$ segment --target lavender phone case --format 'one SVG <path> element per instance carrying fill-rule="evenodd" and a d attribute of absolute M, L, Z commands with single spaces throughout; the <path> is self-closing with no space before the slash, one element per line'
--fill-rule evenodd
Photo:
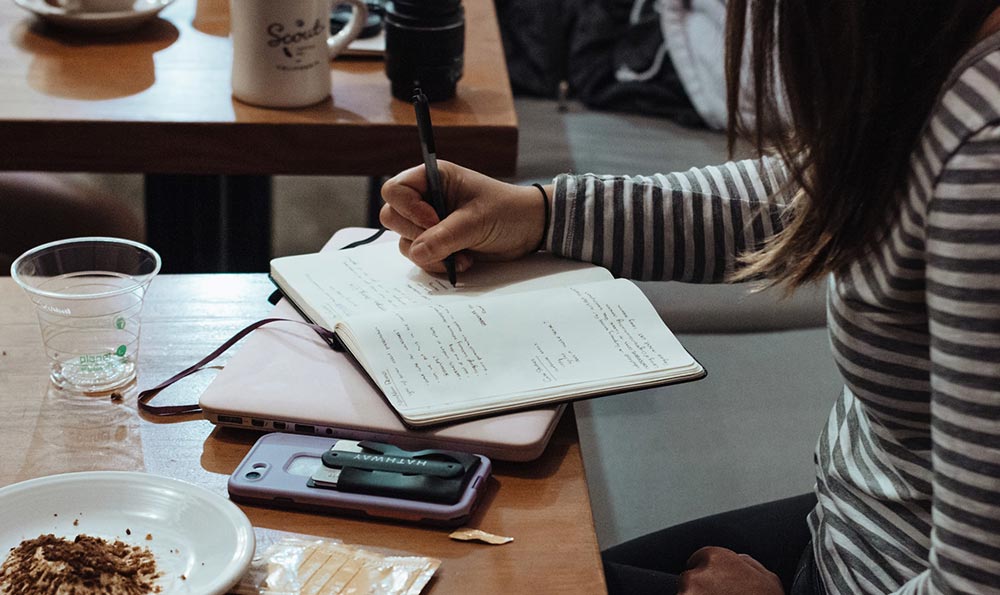
<path fill-rule="evenodd" d="M 459 501 L 454 504 L 440 504 L 371 495 L 342 492 L 335 489 L 308 487 L 309 474 L 301 474 L 313 464 L 322 465 L 321 456 L 339 439 L 295 434 L 272 433 L 261 436 L 229 478 L 228 490 L 232 500 L 244 503 L 356 516 L 360 515 L 447 526 L 458 525 L 467 521 L 474 509 L 491 471 L 491 461 L 479 454 L 480 463 Z"/>

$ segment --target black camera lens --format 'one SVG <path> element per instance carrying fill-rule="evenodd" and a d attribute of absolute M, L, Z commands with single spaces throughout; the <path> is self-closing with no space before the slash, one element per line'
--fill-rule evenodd
<path fill-rule="evenodd" d="M 463 74 L 464 62 L 464 36 L 465 30 L 464 11 L 460 0 L 393 0 L 385 3 L 384 27 L 385 31 L 385 57 L 386 73 L 391 83 L 393 97 L 405 100 L 411 100 L 415 86 L 419 87 L 430 101 L 444 100 L 454 96 L 457 83 Z"/>
<path fill-rule="evenodd" d="M 246 479 L 254 480 L 258 479 L 261 477 L 261 473 L 256 471 L 250 471 L 245 474 Z"/>

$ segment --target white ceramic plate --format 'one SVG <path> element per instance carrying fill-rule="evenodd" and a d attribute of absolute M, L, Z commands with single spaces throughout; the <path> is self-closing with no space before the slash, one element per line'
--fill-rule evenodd
<path fill-rule="evenodd" d="M 49 533 L 69 538 L 82 534 L 121 541 L 147 548 L 154 554 L 161 577 L 157 583 L 162 589 L 161 595 L 219 595 L 227 592 L 246 572 L 254 551 L 254 533 L 250 522 L 238 507 L 228 500 L 205 489 L 182 481 L 145 473 L 108 471 L 61 474 L 26 481 L 0 489 L 0 558 L 6 558 L 7 553 L 22 541 Z"/>
<path fill-rule="evenodd" d="M 43 0 L 14 0 L 17 5 L 33 13 L 44 21 L 63 28 L 102 33 L 109 33 L 130 30 L 156 17 L 159 12 L 171 4 L 174 0 L 136 0 L 132 10 L 126 11 L 92 13 L 68 12 L 61 7 Z"/>

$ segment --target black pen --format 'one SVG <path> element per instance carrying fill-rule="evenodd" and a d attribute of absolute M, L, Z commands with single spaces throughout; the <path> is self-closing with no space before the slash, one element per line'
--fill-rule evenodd
<path fill-rule="evenodd" d="M 448 214 L 443 194 L 441 180 L 436 157 L 432 126 L 427 98 L 418 87 L 414 92 L 413 101 L 422 155 L 428 186 L 428 191 L 424 198 L 435 210 L 440 220 L 444 219 Z M 456 286 L 457 278 L 455 267 L 454 255 L 449 255 L 443 260 L 451 286 Z"/>

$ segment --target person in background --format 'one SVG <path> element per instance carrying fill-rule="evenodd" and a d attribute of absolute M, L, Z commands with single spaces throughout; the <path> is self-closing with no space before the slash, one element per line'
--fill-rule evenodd
<path fill-rule="evenodd" d="M 577 99 L 589 108 L 662 117 L 687 127 L 725 130 L 727 121 L 725 69 L 724 60 L 726 0 L 495 0 L 511 85 L 515 95 L 559 98 L 561 108 L 567 98 Z M 752 89 L 744 89 L 748 100 Z M 744 111 L 743 118 L 753 118 Z"/>
<path fill-rule="evenodd" d="M 422 197 L 427 187 L 422 166 L 399 173 L 383 185 L 382 224 L 401 234 L 400 251 L 428 271 L 442 271 L 441 259 L 454 252 L 459 273 L 481 260 L 515 259 L 540 249 L 606 266 L 622 277 L 699 282 L 750 281 L 793 289 L 815 281 L 828 281 L 828 321 L 833 355 L 846 382 L 817 443 L 815 492 L 695 521 L 644 536 L 604 551 L 605 572 L 611 593 L 872 595 L 877 594 L 1000 593 L 1000 285 L 1000 9 L 996 0 L 787 2 L 779 0 L 729 0 L 726 63 L 730 145 L 744 135 L 758 151 L 759 158 L 676 173 L 646 176 L 560 175 L 543 190 L 507 184 L 447 162 L 440 165 L 451 214 L 441 222 Z M 742 106 L 741 80 L 753 87 L 752 105 Z"/>
<path fill-rule="evenodd" d="M 7 275 L 14 259 L 30 248 L 48 242 L 69 237 L 88 236 L 110 236 L 143 241 L 143 224 L 140 218 L 114 197 L 95 188 L 82 184 L 67 176 L 30 172 L 6 172 L 0 175 L 0 275 Z"/>

